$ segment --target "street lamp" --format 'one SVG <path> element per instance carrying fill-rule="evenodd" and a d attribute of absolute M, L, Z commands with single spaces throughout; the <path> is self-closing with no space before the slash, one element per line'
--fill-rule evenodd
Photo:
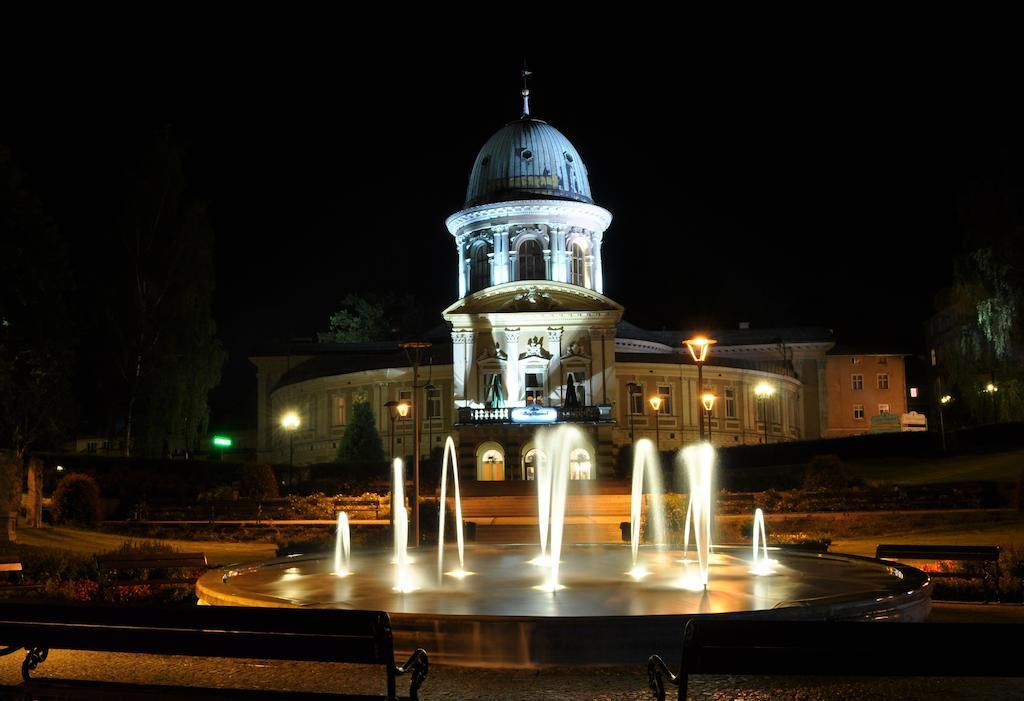
<path fill-rule="evenodd" d="M 940 432 L 943 452 L 946 452 L 946 445 L 944 423 L 944 407 L 954 400 L 950 394 L 946 394 L 940 397 L 939 402 Z"/>
<path fill-rule="evenodd" d="M 663 401 L 660 395 L 650 397 L 649 402 L 654 411 L 654 417 L 656 429 L 656 448 L 659 453 L 660 451 L 660 428 L 659 413 Z"/>
<path fill-rule="evenodd" d="M 998 392 L 998 387 L 994 382 L 994 376 L 992 381 L 988 382 L 985 386 L 983 391 L 990 395 L 992 401 L 993 423 L 998 423 L 998 410 L 996 400 L 996 392 Z"/>
<path fill-rule="evenodd" d="M 771 385 L 765 382 L 761 382 L 755 387 L 754 392 L 761 405 L 762 409 L 764 424 L 764 442 L 767 446 L 768 440 L 768 424 L 769 420 L 768 411 L 768 400 L 775 394 L 775 388 Z"/>
<path fill-rule="evenodd" d="M 405 351 L 413 366 L 413 394 L 412 411 L 414 448 L 413 453 L 414 466 L 413 471 L 413 537 L 414 547 L 418 547 L 420 543 L 420 512 L 419 508 L 420 480 L 420 461 L 421 443 L 420 438 L 421 420 L 418 414 L 419 401 L 417 400 L 418 380 L 421 352 L 428 350 L 433 346 L 430 342 L 415 341 L 398 344 Z M 409 412 L 407 404 L 404 412 Z M 403 419 L 407 413 L 402 413 Z"/>
<path fill-rule="evenodd" d="M 280 422 L 281 428 L 288 433 L 289 439 L 289 485 L 290 487 L 294 479 L 294 443 L 293 441 L 296 430 L 300 427 L 301 421 L 297 412 L 293 411 L 288 411 L 282 417 Z"/>
<path fill-rule="evenodd" d="M 642 387 L 639 383 L 631 382 L 627 384 L 628 397 L 628 404 L 627 402 L 630 420 L 630 441 L 635 443 L 634 422 L 634 418 L 635 414 L 633 404 L 633 397 L 638 394 L 642 394 Z"/>
<path fill-rule="evenodd" d="M 702 395 L 701 398 L 702 403 L 707 415 L 707 423 L 708 431 L 707 436 L 708 442 L 711 442 L 712 427 L 711 424 L 713 405 L 717 397 L 712 393 L 708 392 Z"/>
<path fill-rule="evenodd" d="M 685 340 L 684 344 L 687 348 L 698 369 L 698 373 L 697 384 L 698 386 L 697 393 L 703 392 L 702 367 L 706 360 L 711 346 L 718 341 L 701 336 Z M 704 440 L 704 427 L 703 420 L 700 421 L 699 436 L 700 440 Z"/>
<path fill-rule="evenodd" d="M 433 416 L 431 416 L 432 402 L 431 404 L 432 392 L 438 388 L 429 382 L 423 387 L 424 393 L 424 402 L 427 408 L 428 438 L 428 452 L 427 457 L 433 467 L 432 453 L 433 449 L 432 432 Z"/>

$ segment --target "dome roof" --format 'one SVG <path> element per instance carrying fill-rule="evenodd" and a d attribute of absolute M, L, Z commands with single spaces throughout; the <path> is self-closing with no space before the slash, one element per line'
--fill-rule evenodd
<path fill-rule="evenodd" d="M 577 150 L 563 134 L 542 120 L 525 117 L 509 123 L 490 138 L 479 152 L 471 171 L 466 197 L 466 207 L 512 200 L 546 198 L 593 203 L 587 172 Z"/>

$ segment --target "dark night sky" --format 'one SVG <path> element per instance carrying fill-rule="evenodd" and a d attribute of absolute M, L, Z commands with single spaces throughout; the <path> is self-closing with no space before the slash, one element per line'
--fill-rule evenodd
<path fill-rule="evenodd" d="M 917 47 L 852 46 L 774 51 L 721 46 L 716 54 L 652 55 L 628 47 L 531 57 L 533 113 L 563 131 L 584 157 L 596 201 L 615 214 L 604 247 L 606 294 L 625 305 L 627 319 L 645 327 L 824 325 L 844 341 L 923 351 L 921 324 L 931 311 L 933 294 L 949 282 L 952 258 L 961 242 L 956 203 L 971 185 L 999 175 L 1021 155 L 1022 123 L 1007 65 L 987 56 L 939 58 Z M 477 151 L 494 131 L 519 114 L 521 52 L 491 59 L 422 53 L 369 55 L 354 49 L 317 57 L 227 58 L 189 64 L 65 66 L 58 81 L 37 84 L 0 119 L 0 143 L 10 144 L 31 185 L 73 246 L 87 248 L 117 211 L 118 182 L 126 161 L 154 126 L 170 122 L 187 144 L 189 182 L 209 203 L 217 238 L 216 320 L 231 357 L 214 398 L 214 424 L 242 424 L 254 417 L 254 385 L 245 354 L 260 341 L 315 334 L 346 293 L 404 288 L 438 311 L 455 299 L 455 250 L 442 220 L 461 207 L 470 167 Z"/>

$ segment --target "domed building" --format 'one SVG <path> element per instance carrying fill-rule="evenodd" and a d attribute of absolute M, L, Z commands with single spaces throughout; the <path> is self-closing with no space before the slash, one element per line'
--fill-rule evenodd
<path fill-rule="evenodd" d="M 354 402 L 370 401 L 386 448 L 406 457 L 414 452 L 412 416 L 395 416 L 394 404 L 405 401 L 419 405 L 421 456 L 440 446 L 449 433 L 457 440 L 462 478 L 486 481 L 531 480 L 538 455 L 533 439 L 539 425 L 575 423 L 589 436 L 590 446 L 573 451 L 571 473 L 574 480 L 612 478 L 618 449 L 643 436 L 658 441 L 662 450 L 676 449 L 705 435 L 718 446 L 820 437 L 825 425 L 825 355 L 834 342 L 827 329 L 740 329 L 707 331 L 717 342 L 702 369 L 703 387 L 698 386 L 698 367 L 682 343 L 693 332 L 649 332 L 623 321 L 624 308 L 604 295 L 603 238 L 612 226 L 612 214 L 595 202 L 586 166 L 577 148 L 555 127 L 530 115 L 525 89 L 523 115 L 495 132 L 473 160 L 463 208 L 445 220 L 457 254 L 458 299 L 442 312 L 450 335 L 431 339 L 429 367 L 396 343 L 302 344 L 253 356 L 258 372 L 258 437 L 261 460 L 299 464 L 332 461 Z M 300 414 L 300 428 L 291 434 L 279 428 L 279 417 L 290 409 Z M 699 398 L 708 391 L 717 397 L 708 417 Z M 771 397 L 754 395 L 759 384 L 772 387 Z"/>

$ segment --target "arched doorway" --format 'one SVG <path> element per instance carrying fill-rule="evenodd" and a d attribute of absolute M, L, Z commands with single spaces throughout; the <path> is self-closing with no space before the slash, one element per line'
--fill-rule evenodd
<path fill-rule="evenodd" d="M 505 459 L 504 451 L 501 445 L 495 442 L 488 442 L 479 446 L 477 450 L 477 479 L 481 481 L 500 481 L 505 479 Z"/>
<path fill-rule="evenodd" d="M 576 448 L 570 454 L 569 477 L 572 480 L 589 480 L 593 479 L 593 472 L 591 455 L 586 449 L 580 448 Z"/>
<path fill-rule="evenodd" d="M 528 480 L 535 480 L 538 467 L 547 460 L 547 456 L 543 452 L 532 446 L 532 444 L 528 444 L 527 448 L 524 452 L 523 457 L 523 479 Z"/>

